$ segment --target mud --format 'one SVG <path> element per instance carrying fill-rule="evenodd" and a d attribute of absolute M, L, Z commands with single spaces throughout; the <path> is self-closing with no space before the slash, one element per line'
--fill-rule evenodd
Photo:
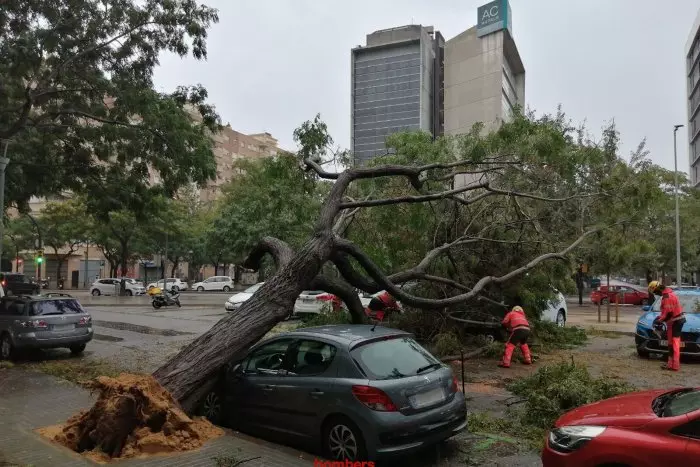
<path fill-rule="evenodd" d="M 116 378 L 101 376 L 86 385 L 98 394 L 98 399 L 91 409 L 74 415 L 62 426 L 47 427 L 37 430 L 42 435 L 97 462 L 104 463 L 114 459 L 137 458 L 199 449 L 206 441 L 222 435 L 224 431 L 202 418 L 190 418 L 181 409 L 169 393 L 151 376 L 123 374 Z"/>

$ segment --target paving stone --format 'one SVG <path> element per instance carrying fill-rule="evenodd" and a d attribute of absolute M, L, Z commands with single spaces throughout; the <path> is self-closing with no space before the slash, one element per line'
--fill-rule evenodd
<path fill-rule="evenodd" d="M 34 432 L 36 428 L 62 423 L 78 411 L 89 408 L 94 402 L 94 397 L 87 391 L 70 383 L 44 374 L 15 368 L 0 370 L 0 465 L 9 465 L 43 467 L 95 466 L 96 464 L 67 449 L 52 444 Z M 208 443 L 198 451 L 143 459 L 136 459 L 113 462 L 117 466 L 167 467 L 215 467 L 213 458 L 233 455 L 238 460 L 260 457 L 245 463 L 246 467 L 270 466 L 275 467 L 307 467 L 313 464 L 313 456 L 235 434 L 228 434 Z"/>

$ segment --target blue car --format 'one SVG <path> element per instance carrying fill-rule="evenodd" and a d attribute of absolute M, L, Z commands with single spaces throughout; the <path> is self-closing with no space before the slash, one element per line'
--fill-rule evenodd
<path fill-rule="evenodd" d="M 686 321 L 682 329 L 681 344 L 681 355 L 700 355 L 700 290 L 681 289 L 675 292 L 686 315 Z M 653 320 L 660 315 L 661 298 L 657 297 L 653 304 L 642 307 L 645 312 L 637 321 L 635 340 L 638 356 L 646 358 L 652 353 L 668 353 L 666 331 L 658 333 L 653 329 Z"/>

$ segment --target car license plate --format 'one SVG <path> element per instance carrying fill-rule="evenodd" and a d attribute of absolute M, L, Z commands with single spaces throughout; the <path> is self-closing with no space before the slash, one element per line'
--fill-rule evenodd
<path fill-rule="evenodd" d="M 310 304 L 314 302 L 315 300 L 311 298 L 305 298 L 301 301 L 306 304 Z"/>
<path fill-rule="evenodd" d="M 668 341 L 666 340 L 661 340 L 659 344 L 662 347 L 668 346 Z M 684 348 L 685 346 L 685 342 L 680 342 L 680 348 Z"/>
<path fill-rule="evenodd" d="M 75 325 L 73 324 L 65 324 L 63 325 L 54 325 L 53 327 L 53 331 L 57 331 L 60 332 L 73 330 Z"/>
<path fill-rule="evenodd" d="M 409 398 L 412 407 L 416 408 L 420 408 L 432 405 L 441 402 L 445 399 L 445 394 L 443 388 L 439 387 L 422 393 L 415 394 Z"/>

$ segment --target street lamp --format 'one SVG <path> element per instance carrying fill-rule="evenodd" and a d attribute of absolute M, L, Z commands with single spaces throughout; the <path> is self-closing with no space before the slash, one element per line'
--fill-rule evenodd
<path fill-rule="evenodd" d="M 674 183 L 675 187 L 674 191 L 675 195 L 675 218 L 676 240 L 676 282 L 679 287 L 682 285 L 682 272 L 681 259 L 680 236 L 679 205 L 678 169 L 677 164 L 677 147 L 676 136 L 678 129 L 685 125 L 674 125 L 673 135 L 674 143 Z"/>

